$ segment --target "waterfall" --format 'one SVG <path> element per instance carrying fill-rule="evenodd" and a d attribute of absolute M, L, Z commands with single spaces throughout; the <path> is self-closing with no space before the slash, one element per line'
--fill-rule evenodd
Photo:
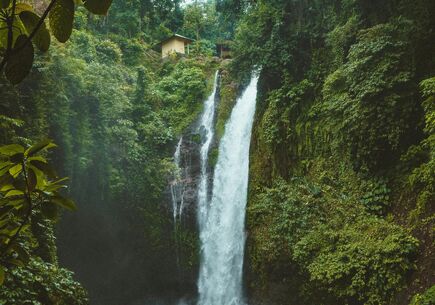
<path fill-rule="evenodd" d="M 173 214 L 174 236 L 175 241 L 174 246 L 176 262 L 177 271 L 177 275 L 179 279 L 181 279 L 180 256 L 179 244 L 179 240 L 177 224 L 179 224 L 178 220 L 181 220 L 183 210 L 184 200 L 184 195 L 186 187 L 184 182 L 185 178 L 186 172 L 182 170 L 181 157 L 181 149 L 183 142 L 183 137 L 180 137 L 178 142 L 176 148 L 173 158 L 175 167 L 173 175 L 173 179 L 170 184 L 170 188 L 172 204 Z"/>
<path fill-rule="evenodd" d="M 204 194 L 204 202 L 200 202 L 199 224 L 200 228 L 201 252 L 201 258 L 200 273 L 198 281 L 199 297 L 199 305 L 244 305 L 242 282 L 243 260 L 245 241 L 245 212 L 247 196 L 249 161 L 249 150 L 252 126 L 255 109 L 258 77 L 253 77 L 249 85 L 243 94 L 237 101 L 230 118 L 225 127 L 225 133 L 220 142 L 218 160 L 214 174 L 211 203 L 207 203 L 207 195 Z M 207 161 L 205 156 L 204 163 Z"/>
<path fill-rule="evenodd" d="M 215 112 L 215 102 L 218 80 L 218 71 L 216 71 L 214 81 L 213 90 L 210 96 L 204 101 L 204 107 L 197 130 L 201 137 L 200 160 L 201 164 L 200 173 L 200 180 L 198 188 L 198 195 L 199 209 L 201 212 L 206 205 L 208 194 L 208 175 L 207 171 L 208 155 L 209 149 L 214 136 L 213 127 Z M 186 190 L 186 185 L 185 181 L 189 179 L 189 168 L 183 168 L 181 161 L 181 150 L 183 143 L 183 137 L 181 137 L 177 145 L 173 158 L 174 160 L 175 170 L 173 179 L 170 185 L 171 196 L 172 202 L 174 223 L 177 224 L 177 218 L 181 218 L 182 216 L 184 204 L 184 194 Z"/>
<path fill-rule="evenodd" d="M 207 216 L 208 199 L 209 189 L 208 185 L 209 180 L 209 176 L 207 171 L 208 167 L 208 157 L 210 146 L 212 142 L 214 134 L 215 101 L 218 79 L 218 70 L 215 75 L 214 86 L 213 92 L 206 101 L 204 105 L 204 108 L 198 130 L 201 135 L 202 143 L 200 150 L 200 161 L 201 165 L 200 180 L 198 188 L 198 221 L 200 233 L 204 226 L 204 222 Z"/>
<path fill-rule="evenodd" d="M 200 171 L 199 180 L 197 188 L 198 192 L 198 213 L 201 214 L 201 211 L 204 211 L 208 200 L 208 182 L 209 178 L 208 171 L 208 155 L 214 134 L 215 103 L 219 77 L 218 72 L 216 70 L 214 81 L 213 90 L 209 97 L 205 100 L 203 110 L 198 125 L 195 132 L 201 136 L 200 157 Z M 178 143 L 173 157 L 175 168 L 174 176 L 170 186 L 172 202 L 174 224 L 175 250 L 176 261 L 179 283 L 183 280 L 180 262 L 180 250 L 179 248 L 181 243 L 179 233 L 179 229 L 181 225 L 185 196 L 189 197 L 188 184 L 192 181 L 189 166 L 186 162 L 186 158 L 182 152 L 182 148 L 189 144 L 187 140 L 183 145 L 183 137 L 181 137 Z M 177 305 L 186 304 L 182 299 Z M 202 218 L 202 216 L 197 217 Z"/>
<path fill-rule="evenodd" d="M 173 213 L 173 217 L 174 225 L 176 225 L 177 220 L 177 216 L 181 217 L 183 210 L 184 196 L 185 186 L 182 178 L 181 160 L 180 155 L 181 157 L 181 147 L 183 142 L 183 138 L 181 137 L 177 145 L 176 150 L 173 157 L 174 161 L 175 169 L 173 179 L 170 184 L 171 197 L 172 201 Z"/>

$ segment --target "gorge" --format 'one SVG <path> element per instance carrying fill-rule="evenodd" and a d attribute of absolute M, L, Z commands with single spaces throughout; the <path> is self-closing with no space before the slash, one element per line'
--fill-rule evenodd
<path fill-rule="evenodd" d="M 435 168 L 434 106 L 435 96 L 435 4 L 434 0 L 203 0 L 194 1 L 108 0 L 0 0 L 0 304 L 28 305 L 433 305 L 435 298 L 434 248 Z"/>

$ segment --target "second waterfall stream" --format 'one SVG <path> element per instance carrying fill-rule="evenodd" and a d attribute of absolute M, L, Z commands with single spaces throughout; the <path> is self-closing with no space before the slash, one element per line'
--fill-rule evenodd
<path fill-rule="evenodd" d="M 244 304 L 242 279 L 245 241 L 245 213 L 247 198 L 249 163 L 249 150 L 253 120 L 255 112 L 258 77 L 254 76 L 242 96 L 238 99 L 230 117 L 225 127 L 225 132 L 220 142 L 218 160 L 214 171 L 212 192 L 211 199 L 208 199 L 208 180 L 207 167 L 209 147 L 213 136 L 212 125 L 214 114 L 214 105 L 210 105 L 206 102 L 201 123 L 205 132 L 205 138 L 202 142 L 201 153 L 201 178 L 198 195 L 198 218 L 201 246 L 201 253 L 200 272 L 198 282 L 199 298 L 198 305 L 240 305 Z"/>

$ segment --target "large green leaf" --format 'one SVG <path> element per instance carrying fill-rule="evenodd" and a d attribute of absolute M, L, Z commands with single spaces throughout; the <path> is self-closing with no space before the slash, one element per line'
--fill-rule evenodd
<path fill-rule="evenodd" d="M 13 22 L 12 33 L 12 44 L 10 45 L 14 46 L 17 39 L 25 30 L 24 26 L 19 18 L 14 18 Z M 9 36 L 8 35 L 8 25 L 4 20 L 0 20 L 0 48 L 2 48 L 6 49 L 8 45 Z"/>
<path fill-rule="evenodd" d="M 10 175 L 15 178 L 21 173 L 23 168 L 22 164 L 16 164 L 16 165 L 10 168 L 9 171 Z"/>
<path fill-rule="evenodd" d="M 0 192 L 4 193 L 10 190 L 15 189 L 15 188 L 12 183 L 13 181 L 11 183 L 2 185 L 0 188 Z"/>
<path fill-rule="evenodd" d="M 18 153 L 10 157 L 10 161 L 15 164 L 20 163 L 23 161 L 24 155 L 23 153 Z"/>
<path fill-rule="evenodd" d="M 75 6 L 73 0 L 57 0 L 55 4 L 49 14 L 49 23 L 53 34 L 59 42 L 66 42 L 69 38 L 72 32 L 74 15 L 74 8 Z"/>
<path fill-rule="evenodd" d="M 8 198 L 7 206 L 11 206 L 15 209 L 20 209 L 24 206 L 26 206 L 28 205 L 26 200 L 25 200 L 24 196 L 18 195 L 14 195 L 16 196 L 12 199 Z M 17 196 L 19 197 L 16 197 Z"/>
<path fill-rule="evenodd" d="M 33 8 L 30 4 L 24 3 L 17 3 L 15 9 L 15 13 L 18 14 L 19 14 L 24 11 L 28 11 L 33 12 Z"/>
<path fill-rule="evenodd" d="M 24 147 L 20 145 L 16 144 L 9 144 L 11 145 L 7 145 L 0 147 L 0 154 L 7 156 L 12 156 L 19 153 L 24 153 Z"/>
<path fill-rule="evenodd" d="M 13 84 L 17 84 L 21 82 L 29 73 L 32 67 L 34 58 L 34 49 L 32 43 L 28 42 L 28 37 L 25 35 L 20 35 L 17 39 L 13 50 L 7 62 L 5 69 L 5 75 L 8 80 Z"/>
<path fill-rule="evenodd" d="M 66 185 L 58 184 L 49 184 L 42 190 L 45 192 L 49 192 L 49 193 L 58 191 L 59 190 L 67 187 Z"/>
<path fill-rule="evenodd" d="M 56 172 L 54 170 L 48 163 L 37 160 L 33 160 L 29 163 L 44 173 L 48 177 L 52 179 L 56 178 L 57 176 Z"/>
<path fill-rule="evenodd" d="M 59 179 L 55 181 L 52 181 L 51 184 L 60 184 L 62 182 L 68 181 L 69 179 L 69 177 L 66 177 Z"/>
<path fill-rule="evenodd" d="M 12 189 L 14 189 L 14 186 L 12 184 L 8 184 L 6 185 L 5 185 L 0 188 L 0 192 L 6 192 Z"/>
<path fill-rule="evenodd" d="M 46 139 L 34 145 L 33 145 L 25 151 L 24 155 L 30 157 L 42 150 L 51 148 L 56 147 L 56 143 L 55 145 L 50 139 Z"/>
<path fill-rule="evenodd" d="M 14 165 L 10 165 L 5 167 L 1 169 L 0 170 L 0 177 L 3 177 L 3 174 L 4 176 L 7 172 L 9 176 L 9 169 Z"/>
<path fill-rule="evenodd" d="M 9 191 L 5 194 L 4 198 L 5 196 L 5 198 L 9 197 L 20 196 L 24 195 L 24 192 L 20 190 L 16 190 L 14 189 Z"/>
<path fill-rule="evenodd" d="M 44 21 L 41 26 L 40 26 L 32 40 L 39 49 L 44 52 L 49 49 L 50 43 L 51 38 Z M 30 11 L 22 11 L 19 16 L 27 31 L 29 35 L 34 31 L 37 25 L 40 21 L 40 17 L 34 13 Z"/>
<path fill-rule="evenodd" d="M 40 156 L 33 156 L 26 159 L 31 162 L 32 161 L 37 161 L 45 163 L 47 163 L 47 161 L 44 157 Z"/>
<path fill-rule="evenodd" d="M 44 173 L 36 167 L 31 164 L 27 167 L 35 173 L 37 183 L 36 186 L 37 189 L 43 189 L 46 184 L 46 178 Z"/>
<path fill-rule="evenodd" d="M 1 162 L 0 165 L 0 170 L 4 168 L 13 164 L 12 162 L 8 161 L 4 162 Z"/>
<path fill-rule="evenodd" d="M 106 15 L 111 5 L 112 1 L 113 0 L 86 0 L 84 4 L 85 7 L 91 12 L 95 14 L 102 15 Z"/>

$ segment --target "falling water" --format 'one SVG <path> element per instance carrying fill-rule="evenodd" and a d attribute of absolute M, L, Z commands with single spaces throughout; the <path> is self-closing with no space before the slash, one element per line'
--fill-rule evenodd
<path fill-rule="evenodd" d="M 170 184 L 171 197 L 172 201 L 173 213 L 173 220 L 175 225 L 177 221 L 177 216 L 181 216 L 182 214 L 184 202 L 184 196 L 185 186 L 181 174 L 181 157 L 180 159 L 181 151 L 181 147 L 183 142 L 183 138 L 181 137 L 177 145 L 176 150 L 174 154 L 174 161 L 175 169 L 173 179 Z"/>
<path fill-rule="evenodd" d="M 213 93 L 209 97 L 204 104 L 204 108 L 199 126 L 199 132 L 202 136 L 202 143 L 200 151 L 201 173 L 198 191 L 198 221 L 200 230 L 201 232 L 207 215 L 208 201 L 208 184 L 209 178 L 207 170 L 209 149 L 214 135 L 213 123 L 215 114 L 215 101 L 218 79 L 218 72 L 216 72 L 215 77 Z"/>
<path fill-rule="evenodd" d="M 197 131 L 201 135 L 200 162 L 200 179 L 198 187 L 198 205 L 199 203 L 198 213 L 201 214 L 207 204 L 208 192 L 208 183 L 207 162 L 209 149 L 213 138 L 213 125 L 215 113 L 215 102 L 218 80 L 218 70 L 215 75 L 213 91 L 204 103 L 204 108 L 200 120 Z M 179 251 L 180 243 L 178 232 L 179 225 L 181 225 L 181 221 L 184 204 L 184 197 L 186 189 L 186 181 L 191 179 L 189 177 L 189 168 L 182 162 L 181 149 L 183 145 L 183 138 L 180 138 L 174 156 L 174 163 L 176 168 L 173 181 L 171 183 L 171 191 L 173 210 L 175 241 L 175 254 L 179 281 L 182 280 L 180 262 L 180 255 Z M 184 300 L 180 300 L 178 305 L 186 304 Z"/>
<path fill-rule="evenodd" d="M 199 305 L 244 305 L 242 287 L 242 276 L 245 235 L 244 227 L 245 223 L 245 211 L 247 196 L 249 161 L 249 150 L 252 126 L 255 109 L 258 77 L 253 77 L 249 85 L 243 94 L 237 101 L 230 118 L 225 127 L 225 133 L 220 143 L 218 161 L 214 172 L 212 199 L 209 205 L 199 206 L 206 211 L 200 212 L 200 236 L 202 247 L 200 273 L 198 282 L 199 294 Z"/>

